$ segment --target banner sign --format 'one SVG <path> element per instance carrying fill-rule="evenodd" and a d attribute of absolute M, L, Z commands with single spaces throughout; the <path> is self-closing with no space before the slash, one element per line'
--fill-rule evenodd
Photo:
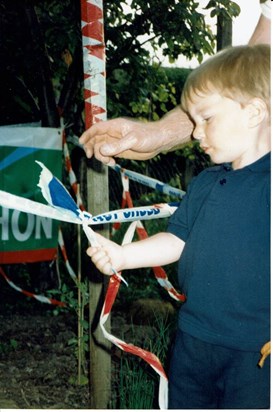
<path fill-rule="evenodd" d="M 30 125 L 0 126 L 0 189 L 19 196 L 42 203 L 46 203 L 38 186 L 39 167 L 35 160 L 46 163 L 58 178 L 61 178 L 62 164 L 62 130 L 54 128 L 43 128 L 32 124 Z M 47 217 L 43 217 L 0 206 L 0 264 L 35 262 L 55 259 L 58 245 L 58 222 Z"/>

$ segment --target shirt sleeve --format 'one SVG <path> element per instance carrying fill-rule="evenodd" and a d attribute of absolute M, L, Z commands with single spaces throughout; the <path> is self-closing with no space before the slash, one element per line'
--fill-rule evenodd
<path fill-rule="evenodd" d="M 193 179 L 188 188 L 186 194 L 181 201 L 179 206 L 175 213 L 171 217 L 168 224 L 167 231 L 173 234 L 185 242 L 186 242 L 190 231 L 189 216 L 189 211 L 191 200 L 191 196 L 192 188 L 194 185 L 196 178 Z"/>
<path fill-rule="evenodd" d="M 267 0 L 265 1 L 260 3 L 261 9 L 261 13 L 267 18 L 271 20 L 271 0 Z"/>

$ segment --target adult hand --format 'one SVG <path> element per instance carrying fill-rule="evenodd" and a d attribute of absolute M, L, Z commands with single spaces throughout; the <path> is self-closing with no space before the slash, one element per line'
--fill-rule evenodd
<path fill-rule="evenodd" d="M 173 150 L 190 140 L 190 138 L 193 128 L 193 124 L 184 111 L 178 106 L 157 122 L 144 122 L 123 118 L 114 119 L 104 122 L 97 123 L 83 133 L 80 139 L 80 143 L 84 145 L 87 157 L 95 156 L 100 161 L 109 165 L 115 165 L 115 157 L 125 158 L 139 160 L 145 160 L 153 157 L 163 151 Z"/>

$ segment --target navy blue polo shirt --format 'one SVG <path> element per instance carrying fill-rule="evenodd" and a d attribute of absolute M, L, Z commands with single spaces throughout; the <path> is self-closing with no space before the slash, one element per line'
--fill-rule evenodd
<path fill-rule="evenodd" d="M 197 338 L 210 343 L 240 350 L 259 351 L 265 342 L 270 341 L 270 152 L 254 163 L 238 170 L 234 170 L 227 164 L 206 169 L 192 180 L 187 192 L 175 214 L 169 220 L 168 231 L 186 242 L 178 266 L 178 275 L 180 288 L 187 296 L 187 302 L 180 308 L 178 325 L 181 330 Z"/>

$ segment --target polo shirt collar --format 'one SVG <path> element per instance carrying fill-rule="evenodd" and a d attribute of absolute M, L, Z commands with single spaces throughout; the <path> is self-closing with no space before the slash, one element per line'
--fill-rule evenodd
<path fill-rule="evenodd" d="M 270 171 L 271 159 L 271 152 L 270 152 L 265 155 L 253 163 L 244 167 L 245 168 L 239 169 L 242 170 L 247 169 L 253 172 L 266 172 Z M 231 164 L 229 163 L 225 163 L 218 167 L 225 169 L 223 170 L 228 171 L 233 170 Z"/>

